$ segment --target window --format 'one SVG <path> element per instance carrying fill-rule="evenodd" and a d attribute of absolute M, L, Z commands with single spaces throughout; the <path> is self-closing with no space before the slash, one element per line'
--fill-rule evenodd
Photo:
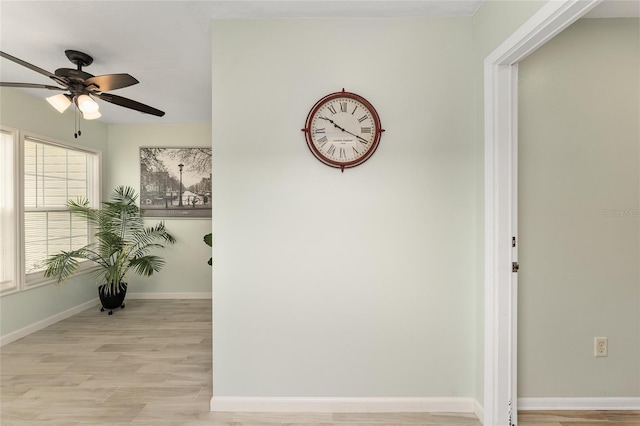
<path fill-rule="evenodd" d="M 17 198 L 15 188 L 15 163 L 17 132 L 6 128 L 0 128 L 0 167 L 2 171 L 0 175 L 0 239 L 1 243 L 0 248 L 0 294 L 6 294 L 18 290 L 17 269 L 18 260 L 16 255 L 17 241 Z"/>
<path fill-rule="evenodd" d="M 31 136 L 25 136 L 23 141 L 24 211 L 24 271 L 26 275 L 26 286 L 39 284 L 44 281 L 42 272 L 45 268 L 44 261 L 52 254 L 79 248 L 89 243 L 90 235 L 87 220 L 71 215 L 66 204 L 69 199 L 87 198 L 94 207 L 97 203 L 97 179 L 98 155 L 85 149 L 55 143 Z"/>
<path fill-rule="evenodd" d="M 69 199 L 87 198 L 92 206 L 97 206 L 100 199 L 100 153 L 89 148 L 56 141 L 0 126 L 0 296 L 52 282 L 44 277 L 44 261 L 51 255 L 60 251 L 80 248 L 90 242 L 92 233 L 86 220 L 71 215 L 66 204 Z"/>

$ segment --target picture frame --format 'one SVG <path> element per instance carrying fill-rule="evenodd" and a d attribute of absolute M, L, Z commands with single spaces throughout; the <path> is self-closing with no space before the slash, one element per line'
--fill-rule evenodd
<path fill-rule="evenodd" d="M 140 208 L 144 217 L 157 218 L 167 218 L 212 219 L 212 147 L 140 147 Z"/>

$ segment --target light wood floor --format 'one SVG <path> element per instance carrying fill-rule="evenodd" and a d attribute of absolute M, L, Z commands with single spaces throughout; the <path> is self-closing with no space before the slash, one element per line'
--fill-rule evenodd
<path fill-rule="evenodd" d="M 522 426 L 611 426 L 640 426 L 640 411 L 519 411 L 519 425 Z"/>
<path fill-rule="evenodd" d="M 24 425 L 106 426 L 115 425 L 254 425 L 310 424 L 341 425 L 481 425 L 472 414 L 423 413 L 344 414 L 334 413 L 311 414 L 210 413 L 209 402 L 212 394 L 211 353 L 211 300 L 127 300 L 125 310 L 115 310 L 113 316 L 91 309 L 0 348 L 0 422 L 1 426 Z M 521 414 L 521 425 L 588 426 L 640 425 L 640 412 L 547 413 L 533 412 Z"/>

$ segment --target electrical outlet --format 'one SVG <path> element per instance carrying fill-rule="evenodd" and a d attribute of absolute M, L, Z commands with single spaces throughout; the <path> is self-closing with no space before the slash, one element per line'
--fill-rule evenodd
<path fill-rule="evenodd" d="M 594 340 L 594 356 L 597 357 L 607 357 L 608 355 L 608 338 L 606 337 L 595 337 Z"/>

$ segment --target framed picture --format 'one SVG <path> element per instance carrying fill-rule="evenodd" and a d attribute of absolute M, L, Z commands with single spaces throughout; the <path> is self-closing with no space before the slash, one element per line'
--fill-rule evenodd
<path fill-rule="evenodd" d="M 173 218 L 194 218 L 211 219 L 212 215 L 211 195 L 212 191 L 212 149 L 207 147 L 168 148 L 164 147 L 140 147 L 140 206 L 144 217 Z"/>

